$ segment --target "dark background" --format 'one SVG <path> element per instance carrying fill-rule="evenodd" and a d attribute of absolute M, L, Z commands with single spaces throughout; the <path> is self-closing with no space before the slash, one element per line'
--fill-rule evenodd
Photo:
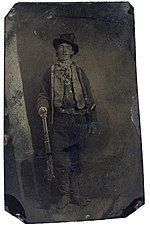
<path fill-rule="evenodd" d="M 16 12 L 15 17 L 17 40 L 18 55 L 24 91 L 24 95 L 29 123 L 32 135 L 32 141 L 35 152 L 35 166 L 37 174 L 37 182 L 39 193 L 39 198 L 47 197 L 48 190 L 45 189 L 47 185 L 42 178 L 42 168 L 43 137 L 41 124 L 41 120 L 38 116 L 36 108 L 36 100 L 40 87 L 42 78 L 47 68 L 56 61 L 56 55 L 52 43 L 54 39 L 63 33 L 75 33 L 76 38 L 76 42 L 79 46 L 79 52 L 73 59 L 82 67 L 89 79 L 97 107 L 99 129 L 96 135 L 89 136 L 85 153 L 82 155 L 83 169 L 80 180 L 81 193 L 89 196 L 94 199 L 100 199 L 99 210 L 106 206 L 105 211 L 102 216 L 107 217 L 117 216 L 121 209 L 125 208 L 135 199 L 139 197 L 143 197 L 143 182 L 142 163 L 141 144 L 137 95 L 136 69 L 135 54 L 134 19 L 134 14 L 133 7 L 128 3 L 121 3 L 28 3 L 20 3 L 14 6 Z M 95 218 L 101 218 L 98 210 Z"/>

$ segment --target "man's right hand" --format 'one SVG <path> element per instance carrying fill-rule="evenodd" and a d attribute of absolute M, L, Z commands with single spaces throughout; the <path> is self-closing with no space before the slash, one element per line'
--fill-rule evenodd
<path fill-rule="evenodd" d="M 38 111 L 38 113 L 40 116 L 41 117 L 47 117 L 47 108 L 45 107 L 40 107 Z"/>

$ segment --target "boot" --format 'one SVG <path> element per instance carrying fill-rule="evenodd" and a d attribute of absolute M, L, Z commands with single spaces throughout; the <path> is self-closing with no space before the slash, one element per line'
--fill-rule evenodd
<path fill-rule="evenodd" d="M 70 180 L 71 196 L 71 202 L 74 204 L 81 206 L 87 206 L 89 204 L 90 200 L 88 198 L 84 198 L 86 197 L 80 195 L 79 188 L 79 175 L 74 172 L 75 173 L 72 172 L 71 176 L 70 174 Z"/>
<path fill-rule="evenodd" d="M 74 204 L 81 206 L 87 206 L 88 205 L 90 201 L 89 198 L 84 197 L 79 194 L 72 192 L 71 197 L 71 202 Z"/>
<path fill-rule="evenodd" d="M 63 209 L 64 208 L 69 204 L 70 200 L 70 196 L 68 195 L 62 195 L 57 204 L 56 208 L 59 209 Z"/>
<path fill-rule="evenodd" d="M 61 174 L 59 176 L 58 186 L 60 197 L 57 204 L 56 208 L 61 209 L 62 209 L 68 205 L 70 201 L 70 181 L 68 171 L 67 169 L 63 168 L 63 170 L 62 168 L 60 172 Z"/>

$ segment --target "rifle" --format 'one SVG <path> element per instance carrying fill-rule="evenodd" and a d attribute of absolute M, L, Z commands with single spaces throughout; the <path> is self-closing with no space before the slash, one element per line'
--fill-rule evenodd
<path fill-rule="evenodd" d="M 49 136 L 47 122 L 47 116 L 48 115 L 44 114 L 40 117 L 42 117 L 43 128 L 44 134 L 44 138 L 45 150 L 47 157 L 46 163 L 47 167 L 47 168 L 44 172 L 44 177 L 49 181 L 51 181 L 54 177 L 55 179 L 53 167 L 52 153 L 51 149 Z"/>

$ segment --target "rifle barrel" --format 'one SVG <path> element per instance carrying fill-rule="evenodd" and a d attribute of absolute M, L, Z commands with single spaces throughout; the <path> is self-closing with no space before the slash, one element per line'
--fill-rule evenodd
<path fill-rule="evenodd" d="M 54 176 L 53 165 L 52 154 L 51 149 L 49 136 L 47 122 L 46 116 L 42 116 L 42 120 L 43 126 L 44 135 L 45 151 L 47 155 L 48 153 L 47 166 L 47 170 L 45 172 L 48 180 L 50 180 L 56 176 Z"/>

